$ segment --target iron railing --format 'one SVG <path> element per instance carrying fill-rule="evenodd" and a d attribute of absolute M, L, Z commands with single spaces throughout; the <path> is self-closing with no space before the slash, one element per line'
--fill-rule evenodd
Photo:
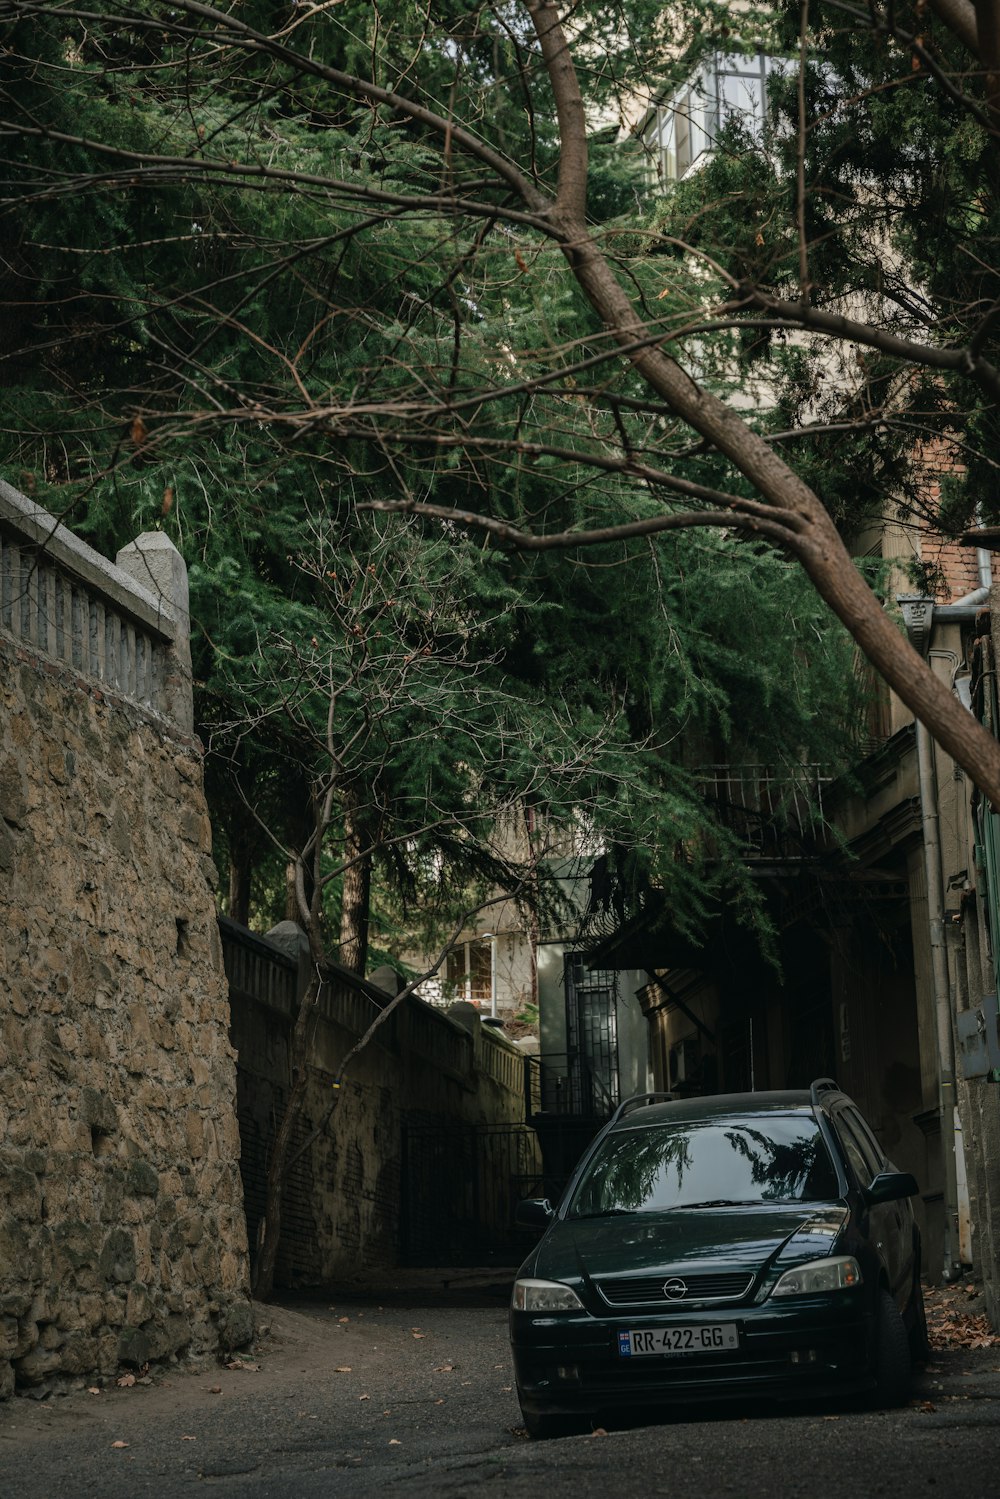
<path fill-rule="evenodd" d="M 750 857 L 779 856 L 802 851 L 813 842 L 824 821 L 823 794 L 835 778 L 826 767 L 816 764 L 785 766 L 722 763 L 702 766 L 697 771 L 699 790 L 714 806 L 723 824 L 738 837 Z"/>
<path fill-rule="evenodd" d="M 524 1198 L 547 1195 L 541 1156 L 535 1133 L 523 1124 L 470 1125 L 409 1119 L 403 1122 L 402 1145 L 400 1246 L 402 1262 L 409 1265 L 519 1263 L 536 1235 L 518 1228 L 514 1222 L 517 1203 Z"/>
<path fill-rule="evenodd" d="M 543 1056 L 531 1055 L 524 1057 L 525 1098 L 525 1114 L 530 1123 L 540 1115 L 564 1118 L 608 1119 L 618 1104 L 617 1082 L 600 1074 L 582 1055 L 547 1053 Z"/>

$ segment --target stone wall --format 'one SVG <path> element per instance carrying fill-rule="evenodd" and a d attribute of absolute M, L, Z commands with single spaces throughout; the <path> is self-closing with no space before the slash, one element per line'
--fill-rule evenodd
<path fill-rule="evenodd" d="M 422 1241 L 446 1257 L 458 1240 L 494 1251 L 510 1246 L 514 1202 L 530 1194 L 541 1165 L 534 1133 L 524 1125 L 524 1056 L 502 1033 L 482 1023 L 472 1006 L 454 1006 L 461 1021 L 411 996 L 390 1016 L 352 1065 L 330 1124 L 291 1170 L 283 1213 L 277 1282 L 288 1287 L 349 1278 L 360 1266 L 395 1265 L 406 1252 L 405 1217 L 417 1206 L 439 1214 Z M 298 957 L 306 939 L 292 923 L 282 923 L 267 941 L 224 919 L 222 926 L 231 999 L 233 1041 L 239 1051 L 238 1092 L 246 1208 L 251 1244 L 263 1209 L 266 1161 L 288 1089 L 288 1039 L 301 982 Z M 307 1098 L 298 1138 L 303 1140 L 325 1116 L 340 1060 L 390 996 L 354 975 L 331 971 L 315 1033 Z M 422 1171 L 420 1192 L 436 1204 L 415 1202 L 411 1187 Z"/>
<path fill-rule="evenodd" d="M 120 555 L 118 569 L 84 546 L 29 500 L 0 484 L 0 1394 L 68 1376 L 94 1378 L 154 1359 L 240 1348 L 252 1333 L 227 995 L 211 885 L 210 830 L 203 793 L 200 745 L 192 739 L 184 564 L 165 536 L 144 537 Z"/>

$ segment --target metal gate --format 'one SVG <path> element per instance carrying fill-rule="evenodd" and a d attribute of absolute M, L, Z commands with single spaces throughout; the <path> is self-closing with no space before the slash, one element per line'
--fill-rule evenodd
<path fill-rule="evenodd" d="M 567 959 L 565 974 L 567 1036 L 573 1113 L 598 1118 L 608 1118 L 619 1101 L 617 1017 L 617 975 L 614 971 L 588 970 L 582 959 L 574 954 Z"/>
<path fill-rule="evenodd" d="M 409 1265 L 517 1264 L 533 1242 L 533 1236 L 515 1228 L 513 1220 L 516 1203 L 525 1197 L 543 1195 L 541 1158 L 534 1132 L 522 1124 L 469 1126 L 405 1121 L 403 1128 L 401 1203 L 401 1261 Z"/>

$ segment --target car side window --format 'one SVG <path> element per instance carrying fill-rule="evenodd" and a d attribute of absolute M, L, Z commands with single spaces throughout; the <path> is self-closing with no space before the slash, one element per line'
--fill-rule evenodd
<path fill-rule="evenodd" d="M 833 1122 L 839 1139 L 846 1154 L 860 1187 L 867 1187 L 876 1173 L 872 1169 L 843 1111 L 834 1116 Z"/>
<path fill-rule="evenodd" d="M 847 1107 L 843 1112 L 844 1117 L 853 1131 L 861 1149 L 869 1162 L 873 1175 L 877 1175 L 885 1168 L 886 1162 L 885 1154 L 872 1132 L 870 1127 L 856 1108 Z"/>

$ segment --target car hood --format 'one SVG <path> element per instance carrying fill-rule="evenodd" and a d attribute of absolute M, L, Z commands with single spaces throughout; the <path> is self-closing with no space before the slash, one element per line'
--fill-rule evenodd
<path fill-rule="evenodd" d="M 698 1268 L 706 1269 L 759 1271 L 766 1263 L 780 1257 L 783 1265 L 829 1255 L 848 1215 L 842 1204 L 804 1203 L 682 1209 L 673 1211 L 589 1219 L 557 1219 L 538 1246 L 533 1273 L 543 1279 L 566 1281 L 601 1279 L 608 1276 L 640 1276 Z"/>

